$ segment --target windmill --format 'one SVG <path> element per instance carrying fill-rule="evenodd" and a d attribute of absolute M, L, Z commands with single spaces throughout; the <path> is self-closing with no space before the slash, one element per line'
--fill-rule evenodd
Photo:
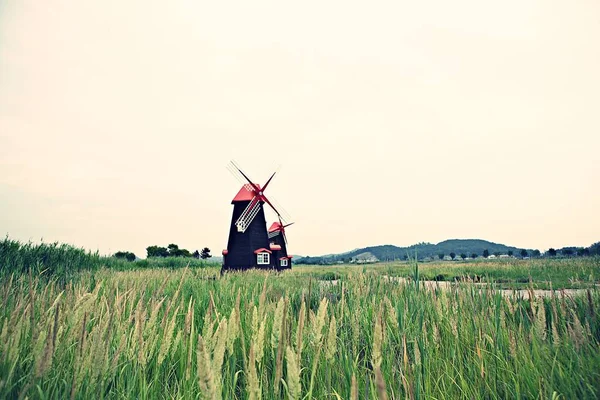
<path fill-rule="evenodd" d="M 287 238 L 285 234 L 285 228 L 286 228 L 294 223 L 284 224 L 280 217 L 278 222 L 274 222 L 270 227 L 268 231 L 268 235 L 270 242 L 270 246 L 273 248 L 278 248 L 279 269 L 286 269 L 291 268 L 291 262 L 292 256 L 288 255 L 287 250 Z"/>
<path fill-rule="evenodd" d="M 265 192 L 275 174 L 274 172 L 263 186 L 253 182 L 233 160 L 228 167 L 229 171 L 241 182 L 242 186 L 232 201 L 234 207 L 231 222 L 227 248 L 223 250 L 223 270 L 243 270 L 251 268 L 272 269 L 281 269 L 282 262 L 286 267 L 290 264 L 287 254 L 281 255 L 282 246 L 271 242 L 266 227 L 264 204 L 268 204 L 277 215 L 281 222 L 283 217 L 270 200 L 266 197 Z"/>

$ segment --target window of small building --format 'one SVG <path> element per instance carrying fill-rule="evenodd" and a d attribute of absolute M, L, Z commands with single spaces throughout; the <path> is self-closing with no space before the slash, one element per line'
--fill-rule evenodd
<path fill-rule="evenodd" d="M 288 266 L 288 259 L 283 259 L 279 260 L 281 261 L 280 265 L 283 266 Z"/>
<path fill-rule="evenodd" d="M 269 264 L 270 262 L 270 257 L 269 253 L 264 252 L 262 253 L 257 254 L 257 264 L 262 265 Z"/>

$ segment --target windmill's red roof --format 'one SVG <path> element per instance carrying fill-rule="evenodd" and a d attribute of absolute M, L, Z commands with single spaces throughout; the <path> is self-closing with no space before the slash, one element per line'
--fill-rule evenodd
<path fill-rule="evenodd" d="M 227 249 L 223 249 L 225 250 L 222 250 L 222 255 L 227 255 L 228 254 L 228 250 Z"/>
<path fill-rule="evenodd" d="M 280 245 L 272 244 L 270 244 L 270 249 L 273 250 L 280 250 L 282 249 Z"/>
<path fill-rule="evenodd" d="M 246 184 L 242 186 L 242 187 L 234 198 L 233 197 L 232 203 L 234 202 L 251 201 L 254 197 L 254 189 L 250 184 Z M 256 184 L 255 185 L 260 189 L 260 185 Z"/>
<path fill-rule="evenodd" d="M 280 231 L 282 226 L 281 225 L 279 222 L 274 222 L 270 227 L 268 231 L 269 233 L 277 231 Z"/>
<path fill-rule="evenodd" d="M 269 250 L 265 248 L 260 248 L 256 250 L 255 249 L 254 254 L 258 254 L 261 253 L 266 252 L 270 254 L 271 254 L 273 253 Z"/>

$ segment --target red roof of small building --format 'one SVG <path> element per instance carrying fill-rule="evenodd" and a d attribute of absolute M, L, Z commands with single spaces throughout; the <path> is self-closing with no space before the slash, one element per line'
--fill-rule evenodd
<path fill-rule="evenodd" d="M 270 249 L 273 250 L 280 250 L 283 248 L 279 245 L 275 244 L 270 244 Z"/>
<path fill-rule="evenodd" d="M 251 201 L 254 197 L 254 189 L 250 184 L 246 184 L 242 186 L 242 187 L 234 198 L 233 197 L 232 203 L 237 202 L 247 201 Z M 255 184 L 260 190 L 260 185 L 256 184 Z"/>
<path fill-rule="evenodd" d="M 255 249 L 254 254 L 258 254 L 261 253 L 266 252 L 270 254 L 271 254 L 273 253 L 269 250 L 265 248 L 260 248 L 256 250 Z"/>
<path fill-rule="evenodd" d="M 228 254 L 228 250 L 227 249 L 223 249 L 225 250 L 222 250 L 222 255 L 227 255 Z"/>
<path fill-rule="evenodd" d="M 280 231 L 282 227 L 280 223 L 278 222 L 273 222 L 268 231 L 269 233 L 277 231 Z"/>

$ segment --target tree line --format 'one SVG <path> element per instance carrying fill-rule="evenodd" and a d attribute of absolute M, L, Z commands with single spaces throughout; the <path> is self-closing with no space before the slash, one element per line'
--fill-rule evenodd
<path fill-rule="evenodd" d="M 176 244 L 172 243 L 165 247 L 154 245 L 146 247 L 147 256 L 148 258 L 155 257 L 160 257 L 164 258 L 169 257 L 186 257 L 200 259 L 207 259 L 213 257 L 210 253 L 211 250 L 207 247 L 204 247 L 201 251 L 195 250 L 192 254 L 189 250 L 181 248 Z M 114 254 L 114 258 L 124 259 L 129 261 L 133 261 L 137 258 L 134 253 L 127 251 L 119 251 Z"/>
<path fill-rule="evenodd" d="M 588 247 L 566 247 L 558 249 L 550 248 L 542 254 L 538 249 L 530 251 L 522 249 L 517 253 L 521 258 L 534 257 L 536 258 L 541 257 L 577 257 L 600 256 L 600 242 L 597 242 Z M 479 255 L 473 252 L 470 256 L 464 253 L 459 255 L 450 251 L 449 256 L 453 261 L 458 256 L 463 259 L 469 258 L 474 259 L 479 257 Z M 492 254 L 497 257 L 504 253 L 496 251 L 491 254 L 487 248 L 482 253 L 482 257 L 487 258 Z M 515 253 L 510 249 L 506 254 L 510 257 L 516 257 Z M 445 257 L 445 253 L 439 253 L 438 258 L 442 261 Z"/>

